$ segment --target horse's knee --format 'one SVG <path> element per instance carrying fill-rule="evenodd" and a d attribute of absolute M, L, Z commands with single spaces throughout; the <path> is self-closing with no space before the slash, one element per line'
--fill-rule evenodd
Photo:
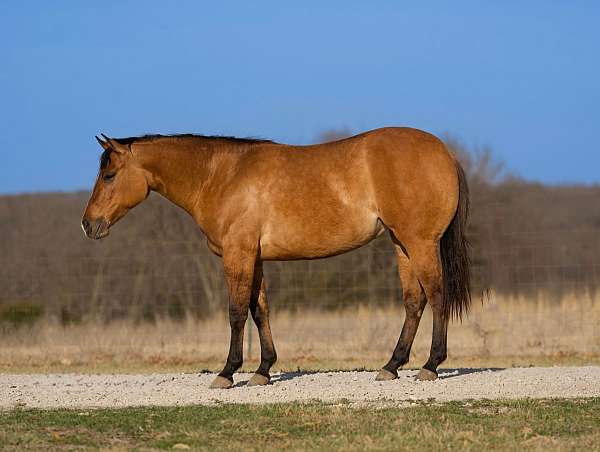
<path fill-rule="evenodd" d="M 404 298 L 403 302 L 407 317 L 411 318 L 418 317 L 420 318 L 423 312 L 426 302 L 426 300 L 422 293 L 416 296 L 412 295 Z"/>
<path fill-rule="evenodd" d="M 229 316 L 230 324 L 231 328 L 243 328 L 246 322 L 248 316 L 248 312 L 239 306 L 232 306 L 229 310 Z"/>
<path fill-rule="evenodd" d="M 261 325 L 268 321 L 268 313 L 267 313 L 263 310 L 259 308 L 260 309 L 253 310 L 252 313 L 252 317 L 254 321 L 257 326 Z"/>

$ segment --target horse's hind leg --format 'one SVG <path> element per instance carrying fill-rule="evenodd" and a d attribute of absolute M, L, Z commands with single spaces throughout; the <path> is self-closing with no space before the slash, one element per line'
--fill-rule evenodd
<path fill-rule="evenodd" d="M 433 313 L 433 327 L 431 348 L 429 359 L 418 374 L 417 379 L 422 380 L 435 380 L 437 376 L 437 368 L 447 357 L 447 336 L 448 318 L 444 313 L 442 301 L 443 282 L 442 277 L 442 270 L 439 247 L 439 241 L 420 241 L 411 245 L 408 251 L 415 273 L 424 291 Z"/>
<path fill-rule="evenodd" d="M 273 343 L 269 320 L 269 309 L 266 294 L 265 284 L 263 275 L 262 262 L 256 264 L 254 279 L 254 290 L 250 302 L 250 311 L 253 319 L 258 329 L 261 349 L 261 362 L 258 368 L 247 384 L 248 386 L 263 385 L 267 384 L 270 380 L 270 369 L 277 359 L 276 351 Z"/>
<path fill-rule="evenodd" d="M 229 291 L 229 315 L 231 334 L 229 353 L 225 366 L 212 383 L 210 388 L 230 388 L 233 384 L 233 375 L 243 364 L 243 333 L 248 314 L 249 306 L 254 288 L 254 276 L 257 253 L 256 247 L 231 246 L 224 249 L 223 256 L 224 271 Z"/>
<path fill-rule="evenodd" d="M 399 275 L 401 282 L 403 297 L 403 302 L 406 314 L 401 333 L 391 358 L 378 374 L 375 380 L 390 380 L 397 377 L 397 370 L 408 362 L 412 346 L 426 302 L 425 294 L 422 289 L 409 259 L 399 243 L 392 237 L 394 242 L 398 265 Z"/>

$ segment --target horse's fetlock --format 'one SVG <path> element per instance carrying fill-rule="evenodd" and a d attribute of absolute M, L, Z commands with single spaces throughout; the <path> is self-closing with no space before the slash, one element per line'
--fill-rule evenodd
<path fill-rule="evenodd" d="M 265 360 L 269 365 L 269 366 L 273 366 L 276 363 L 278 358 L 276 353 L 275 352 L 270 356 L 266 357 Z"/>
<path fill-rule="evenodd" d="M 243 364 L 243 361 L 241 360 L 237 360 L 233 361 L 233 360 L 229 362 L 230 369 L 231 368 L 234 372 L 241 368 Z"/>
<path fill-rule="evenodd" d="M 439 351 L 441 352 L 435 352 L 432 354 L 432 358 L 438 365 L 443 362 L 447 359 L 447 354 L 444 350 L 443 352 Z"/>

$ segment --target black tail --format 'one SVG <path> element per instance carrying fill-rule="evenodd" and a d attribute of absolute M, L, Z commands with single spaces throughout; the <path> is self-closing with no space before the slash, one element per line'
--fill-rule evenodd
<path fill-rule="evenodd" d="M 443 306 L 445 319 L 458 318 L 462 320 L 462 316 L 468 312 L 471 303 L 470 286 L 470 273 L 469 244 L 466 237 L 467 220 L 469 212 L 469 191 L 465 173 L 459 162 L 456 160 L 456 165 L 459 183 L 459 199 L 457 209 L 454 217 L 441 239 L 441 254 L 443 281 Z"/>

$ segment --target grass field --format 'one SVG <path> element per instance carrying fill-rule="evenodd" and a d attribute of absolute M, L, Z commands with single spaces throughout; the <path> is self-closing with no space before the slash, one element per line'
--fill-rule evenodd
<path fill-rule="evenodd" d="M 0 372 L 127 372 L 220 370 L 226 356 L 229 342 L 229 324 L 224 306 L 222 315 L 200 320 L 189 318 L 179 321 L 160 319 L 154 323 L 113 322 L 108 324 L 92 321 L 65 326 L 50 318 L 44 318 L 30 327 L 0 330 Z M 463 323 L 452 323 L 449 332 L 449 358 L 444 367 L 494 367 L 599 364 L 600 357 L 600 296 L 579 296 L 551 300 L 543 296 L 533 299 L 513 298 L 494 296 L 484 304 L 475 301 L 471 314 Z M 313 310 L 277 311 L 275 306 L 272 322 L 273 335 L 280 359 L 273 370 L 378 369 L 387 361 L 398 338 L 404 316 L 402 306 L 370 308 L 366 306 L 328 311 Z M 431 314 L 427 308 L 413 347 L 410 366 L 417 368 L 427 360 L 431 339 Z M 246 337 L 244 370 L 252 370 L 257 366 L 259 355 L 258 339 L 255 327 L 249 322 L 246 329 L 252 328 L 252 338 Z M 246 348 L 251 339 L 251 349 Z"/>
<path fill-rule="evenodd" d="M 226 405 L 215 407 L 138 408 L 82 411 L 56 410 L 16 410 L 0 413 L 0 442 L 4 447 L 21 449 L 94 448 L 128 449 L 133 448 L 186 448 L 212 450 L 280 450 L 284 449 L 349 450 L 454 450 L 523 449 L 600 450 L 600 399 L 567 400 L 479 401 L 438 404 L 432 403 L 413 404 L 403 407 L 377 406 L 353 406 L 347 403 L 331 405 L 322 404 L 240 405 Z"/>

